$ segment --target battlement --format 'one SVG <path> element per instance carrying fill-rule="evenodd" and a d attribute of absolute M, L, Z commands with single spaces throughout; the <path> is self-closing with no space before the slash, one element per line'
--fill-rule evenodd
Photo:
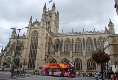
<path fill-rule="evenodd" d="M 64 36 L 74 35 L 72 36 L 77 35 L 81 35 L 86 34 L 84 35 L 89 34 L 105 34 L 107 33 L 103 30 L 99 31 L 90 31 L 78 32 L 74 32 L 62 33 L 54 34 L 55 36 L 59 36 L 66 35 Z"/>

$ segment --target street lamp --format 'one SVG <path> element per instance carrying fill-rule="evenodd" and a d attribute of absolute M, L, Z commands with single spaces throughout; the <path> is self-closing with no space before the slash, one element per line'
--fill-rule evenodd
<path fill-rule="evenodd" d="M 16 56 L 18 53 L 19 47 L 21 46 L 18 46 L 18 42 L 19 36 L 21 29 L 17 29 L 19 31 L 17 37 L 16 38 L 17 42 L 16 40 L 16 47 L 15 45 L 16 49 L 13 56 L 13 60 L 12 63 L 13 61 L 11 72 L 12 73 L 11 76 L 12 78 L 14 75 L 14 70 L 15 66 L 14 66 L 15 64 L 18 68 L 19 66 L 20 59 L 18 58 L 16 58 Z M 17 28 L 10 28 L 15 30 L 16 29 Z M 23 28 L 22 27 L 22 29 L 23 29 Z M 16 53 L 17 53 L 17 54 L 16 55 Z"/>

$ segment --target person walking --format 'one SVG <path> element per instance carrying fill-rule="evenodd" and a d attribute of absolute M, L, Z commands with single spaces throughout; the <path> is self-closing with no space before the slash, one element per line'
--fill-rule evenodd
<path fill-rule="evenodd" d="M 23 67 L 22 73 L 24 77 L 25 75 L 25 69 Z"/>
<path fill-rule="evenodd" d="M 95 76 L 96 80 L 99 80 L 99 77 L 100 73 L 98 72 L 94 74 L 96 75 Z"/>
<path fill-rule="evenodd" d="M 118 69 L 116 72 L 116 80 L 118 80 Z"/>
<path fill-rule="evenodd" d="M 103 75 L 103 79 L 106 80 L 106 72 L 104 70 Z"/>
<path fill-rule="evenodd" d="M 111 73 L 111 80 L 115 80 L 114 72 L 112 70 Z"/>

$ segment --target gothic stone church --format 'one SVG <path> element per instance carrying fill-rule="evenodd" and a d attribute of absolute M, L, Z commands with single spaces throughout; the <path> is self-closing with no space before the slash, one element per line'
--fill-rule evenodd
<path fill-rule="evenodd" d="M 36 20 L 36 21 L 33 22 L 32 19 L 32 15 L 29 21 L 27 29 L 27 33 L 22 35 L 17 36 L 19 35 L 16 33 L 16 29 L 14 29 L 12 33 L 8 43 L 6 47 L 2 51 L 3 54 L 4 52 L 5 58 L 3 55 L 2 59 L 2 62 L 7 61 L 5 62 L 9 62 L 9 63 L 13 61 L 13 55 L 15 52 L 18 58 L 19 57 L 21 62 L 25 60 L 26 62 L 27 60 L 27 65 L 23 66 L 21 66 L 30 71 L 39 69 L 39 66 L 40 68 L 42 64 L 49 63 L 65 63 L 69 61 L 73 63 L 75 66 L 77 71 L 82 71 L 86 72 L 93 71 L 98 71 L 100 68 L 91 58 L 92 51 L 96 50 L 96 48 L 103 50 L 104 46 L 104 44 L 103 42 L 106 36 L 113 34 L 115 34 L 114 27 L 114 25 L 111 20 L 109 22 L 107 27 L 105 27 L 105 30 L 100 31 L 96 31 L 94 28 L 94 31 L 84 31 L 84 28 L 82 32 L 73 32 L 73 29 L 72 32 L 64 33 L 63 32 L 59 33 L 59 12 L 57 11 L 56 10 L 55 4 L 53 2 L 52 9 L 53 10 L 47 10 L 46 5 L 46 3 L 43 8 L 42 18 L 40 22 Z M 16 43 L 18 47 L 19 45 L 20 47 L 21 48 L 17 50 L 18 52 L 16 53 Z M 10 69 L 11 67 L 11 63 L 10 65 L 6 67 L 6 69 Z"/>

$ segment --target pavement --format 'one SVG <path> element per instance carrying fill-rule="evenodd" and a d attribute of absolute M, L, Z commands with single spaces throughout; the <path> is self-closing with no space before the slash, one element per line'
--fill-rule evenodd
<path fill-rule="evenodd" d="M 21 78 L 23 77 L 12 78 L 6 79 L 9 80 L 95 80 L 95 78 L 93 77 L 78 77 L 78 76 L 73 78 L 67 77 L 62 77 L 50 76 L 46 76 L 36 75 L 32 75 L 32 76 Z"/>
<path fill-rule="evenodd" d="M 26 74 L 24 75 L 26 76 L 18 76 L 20 77 L 15 76 L 11 77 L 11 72 L 5 71 L 3 72 L 2 70 L 0 73 L 0 80 L 19 80 L 24 79 L 33 75 L 28 73 Z"/>
<path fill-rule="evenodd" d="M 11 77 L 11 73 L 9 72 L 0 72 L 0 80 L 95 80 L 95 78 L 93 77 L 81 77 L 77 76 L 73 78 L 67 77 L 62 77 L 48 76 L 34 75 L 30 74 L 32 73 L 28 73 L 24 76 L 18 76 L 20 77 L 15 76 Z M 100 78 L 100 80 L 101 80 L 101 79 Z M 107 79 L 106 78 L 106 80 L 107 80 Z"/>

